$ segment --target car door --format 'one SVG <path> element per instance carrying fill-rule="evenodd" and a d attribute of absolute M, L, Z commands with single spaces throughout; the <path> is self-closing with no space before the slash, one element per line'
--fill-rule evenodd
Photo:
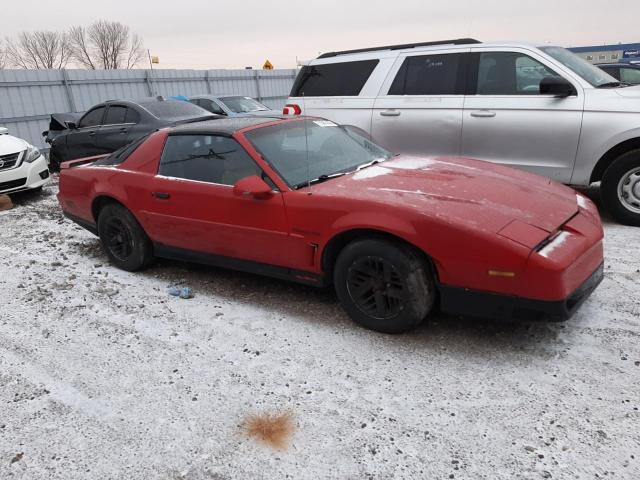
<path fill-rule="evenodd" d="M 70 131 L 67 137 L 66 141 L 68 160 L 76 159 L 89 156 L 96 155 L 100 153 L 96 144 L 96 136 L 102 122 L 106 108 L 103 106 L 99 106 L 87 112 L 79 121 L 76 129 Z"/>
<path fill-rule="evenodd" d="M 373 140 L 390 151 L 397 153 L 439 155 L 458 155 L 460 151 L 460 140 L 462 128 L 462 112 L 464 103 L 465 67 L 464 60 L 466 50 L 439 51 L 432 53 L 408 54 L 399 56 L 374 103 L 371 132 Z"/>
<path fill-rule="evenodd" d="M 253 175 L 263 175 L 262 170 L 235 139 L 224 136 L 201 134 L 173 134 L 167 138 L 161 158 L 158 174 L 152 181 L 143 214 L 146 227 L 150 236 L 166 246 L 192 251 L 272 265 L 286 266 L 288 262 L 288 230 L 282 194 L 275 188 L 272 197 L 259 200 L 249 196 L 241 196 L 234 193 L 233 185 L 240 179 Z"/>
<path fill-rule="evenodd" d="M 101 153 L 110 153 L 129 143 L 131 130 L 139 120 L 139 116 L 136 111 L 123 105 L 112 105 L 108 106 L 103 123 L 98 132 L 96 138 L 96 142 L 97 150 Z"/>
<path fill-rule="evenodd" d="M 570 182 L 579 142 L 583 112 L 584 94 L 580 84 L 570 78 L 565 78 L 574 85 L 576 94 L 564 98 L 540 94 L 540 81 L 547 76 L 558 75 L 542 56 L 525 49 L 502 50 L 489 48 L 473 48 L 470 64 L 469 93 L 465 99 L 464 107 L 462 141 L 462 156 L 509 165 L 540 174 L 565 183 Z"/>

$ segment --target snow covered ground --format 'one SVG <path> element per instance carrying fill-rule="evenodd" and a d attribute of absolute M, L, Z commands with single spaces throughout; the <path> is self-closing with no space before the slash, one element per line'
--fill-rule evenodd
<path fill-rule="evenodd" d="M 0 479 L 322 479 L 326 478 L 525 479 L 640 479 L 640 230 L 606 222 L 606 280 L 572 320 L 563 324 L 513 324 L 438 316 L 413 333 L 390 337 L 358 328 L 343 314 L 332 293 L 250 275 L 162 260 L 144 273 L 130 274 L 110 267 L 95 237 L 64 219 L 58 211 L 53 184 L 40 195 L 26 194 L 15 197 L 16 208 L 0 214 Z M 246 436 L 242 423 L 249 414 L 291 411 L 296 429 L 286 450 L 277 451 Z M 167 296 L 167 286 L 191 286 L 196 296 L 190 301 Z"/>

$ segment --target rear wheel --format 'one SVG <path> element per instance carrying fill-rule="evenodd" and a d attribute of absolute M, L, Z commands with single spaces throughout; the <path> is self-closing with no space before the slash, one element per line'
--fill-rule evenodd
<path fill-rule="evenodd" d="M 626 153 L 612 163 L 605 172 L 601 184 L 601 194 L 604 205 L 616 221 L 627 225 L 640 226 L 640 149 Z"/>
<path fill-rule="evenodd" d="M 353 242 L 343 249 L 336 262 L 334 270 L 334 283 L 337 294 L 343 307 L 353 320 L 366 328 L 385 333 L 400 333 L 413 329 L 424 320 L 434 305 L 436 294 L 434 278 L 430 268 L 423 258 L 410 247 L 383 239 L 366 239 Z"/>
<path fill-rule="evenodd" d="M 150 264 L 153 259 L 153 249 L 149 239 L 135 218 L 126 208 L 119 204 L 111 203 L 100 210 L 98 218 L 98 232 L 103 249 L 113 263 L 121 269 L 129 271 L 136 271 L 144 268 Z"/>

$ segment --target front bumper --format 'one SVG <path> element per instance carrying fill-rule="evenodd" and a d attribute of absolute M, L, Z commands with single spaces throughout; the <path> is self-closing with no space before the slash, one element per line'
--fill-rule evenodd
<path fill-rule="evenodd" d="M 463 316 L 511 320 L 522 320 L 527 321 L 540 320 L 563 321 L 568 320 L 604 279 L 604 264 L 601 264 L 580 286 L 565 299 L 557 301 L 547 301 L 476 291 L 457 287 L 441 286 L 440 291 L 441 310 L 445 313 Z"/>
<path fill-rule="evenodd" d="M 18 167 L 5 170 L 0 170 L 0 193 L 5 194 L 9 194 L 41 187 L 49 182 L 49 171 L 45 157 L 41 155 L 34 162 L 30 163 L 22 161 Z"/>

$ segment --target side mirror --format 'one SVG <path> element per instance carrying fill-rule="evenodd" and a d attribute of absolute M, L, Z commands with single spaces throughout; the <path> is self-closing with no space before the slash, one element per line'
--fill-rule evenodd
<path fill-rule="evenodd" d="M 76 123 L 71 121 L 67 121 L 69 122 L 65 122 L 68 129 L 74 130 L 78 128 Z"/>
<path fill-rule="evenodd" d="M 240 180 L 234 185 L 233 190 L 235 195 L 244 196 L 250 196 L 256 199 L 267 199 L 273 195 L 271 187 L 257 175 L 246 177 Z"/>
<path fill-rule="evenodd" d="M 543 78 L 540 82 L 540 94 L 547 95 L 553 95 L 557 97 L 564 98 L 578 94 L 572 84 L 564 78 L 559 76 L 550 76 Z"/>

